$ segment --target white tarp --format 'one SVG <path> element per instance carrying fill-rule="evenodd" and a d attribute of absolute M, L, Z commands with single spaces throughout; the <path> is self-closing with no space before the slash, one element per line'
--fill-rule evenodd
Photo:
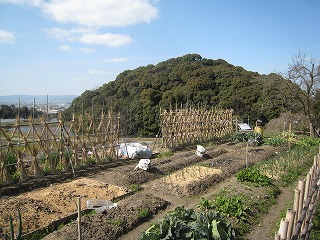
<path fill-rule="evenodd" d="M 118 156 L 121 158 L 127 158 L 131 159 L 142 158 L 151 158 L 152 156 L 152 150 L 147 146 L 145 146 L 139 143 L 121 143 L 119 146 L 118 152 Z"/>

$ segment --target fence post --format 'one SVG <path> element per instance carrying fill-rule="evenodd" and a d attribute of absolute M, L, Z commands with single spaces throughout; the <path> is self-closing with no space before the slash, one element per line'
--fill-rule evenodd
<path fill-rule="evenodd" d="M 312 176 L 311 178 L 311 176 L 310 171 L 309 171 L 306 178 L 306 185 L 304 195 L 304 200 L 305 202 L 308 196 L 309 192 L 309 190 Z"/>
<path fill-rule="evenodd" d="M 286 240 L 287 238 L 287 234 L 289 222 L 287 219 L 283 218 L 282 219 L 280 225 L 279 232 L 280 236 L 280 240 Z"/>
<path fill-rule="evenodd" d="M 298 220 L 300 217 L 300 215 L 303 208 L 304 201 L 304 197 L 305 189 L 309 188 L 304 186 L 306 185 L 306 180 L 299 180 L 298 187 L 299 191 L 300 189 L 299 204 L 298 212 L 297 216 L 298 214 Z"/>
<path fill-rule="evenodd" d="M 294 205 L 294 209 L 296 213 L 295 215 L 294 222 L 294 227 L 295 229 L 298 219 L 299 207 L 300 191 L 297 187 L 295 190 Z"/>
<path fill-rule="evenodd" d="M 289 222 L 287 234 L 287 240 L 290 240 L 292 235 L 294 222 L 296 212 L 292 209 L 287 209 L 286 218 Z"/>

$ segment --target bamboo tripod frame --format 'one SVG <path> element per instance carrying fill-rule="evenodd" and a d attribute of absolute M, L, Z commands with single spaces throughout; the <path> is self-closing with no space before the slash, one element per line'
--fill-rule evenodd
<path fill-rule="evenodd" d="M 162 147 L 167 148 L 171 148 L 186 144 L 198 142 L 203 142 L 217 137 L 221 137 L 231 133 L 232 131 L 232 114 L 233 110 L 227 109 L 217 109 L 207 110 L 190 108 L 182 109 L 170 110 L 169 111 L 160 109 L 160 113 L 162 133 Z"/>
<path fill-rule="evenodd" d="M 74 175 L 75 169 L 88 165 L 88 160 L 94 158 L 98 165 L 109 159 L 116 157 L 116 147 L 119 142 L 120 124 L 120 114 L 115 114 L 109 110 L 107 113 L 102 112 L 99 119 L 94 119 L 91 114 L 75 116 L 74 113 L 71 121 L 65 121 L 60 114 L 58 121 L 52 122 L 46 121 L 45 117 L 38 119 L 33 119 L 30 115 L 29 119 L 24 121 L 17 117 L 14 125 L 10 126 L 11 130 L 9 135 L 8 126 L 0 125 L 0 181 L 5 182 L 12 182 L 10 168 L 15 167 L 20 176 L 21 181 L 27 180 L 31 176 L 42 176 L 44 172 L 55 173 L 62 171 L 68 171 L 72 170 Z M 17 160 L 15 163 L 7 163 L 11 156 Z"/>

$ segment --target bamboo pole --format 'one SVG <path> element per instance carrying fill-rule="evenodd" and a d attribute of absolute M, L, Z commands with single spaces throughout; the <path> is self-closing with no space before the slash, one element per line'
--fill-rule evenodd
<path fill-rule="evenodd" d="M 294 222 L 296 212 L 292 209 L 287 209 L 286 218 L 288 221 L 289 222 L 288 227 L 287 236 L 287 240 L 290 240 L 292 235 Z"/>
<path fill-rule="evenodd" d="M 317 196 L 318 192 L 318 187 L 316 191 L 316 186 L 314 185 L 311 189 L 310 194 L 305 204 L 305 206 L 301 212 L 300 216 L 295 228 L 292 238 L 292 240 L 297 240 L 301 232 L 301 229 L 303 229 L 303 224 L 306 219 L 308 209 L 310 204 L 312 200 L 312 197 L 315 193 Z"/>
<path fill-rule="evenodd" d="M 78 214 L 78 222 L 77 220 L 78 226 L 78 240 L 82 240 L 82 236 L 81 225 L 81 197 L 78 197 L 78 202 L 77 206 Z"/>
<path fill-rule="evenodd" d="M 298 212 L 297 216 L 298 214 L 298 220 L 300 217 L 300 215 L 303 207 L 304 199 L 305 184 L 305 180 L 299 180 L 298 187 L 299 191 L 300 189 L 299 204 Z"/>
<path fill-rule="evenodd" d="M 248 166 L 248 147 L 249 143 L 247 141 L 246 148 L 246 169 Z"/>
<path fill-rule="evenodd" d="M 277 233 L 276 231 L 274 240 L 280 240 L 280 235 L 278 231 Z"/>
<path fill-rule="evenodd" d="M 286 240 L 287 238 L 287 234 L 289 223 L 289 221 L 287 219 L 283 218 L 281 220 L 279 231 L 280 236 L 280 240 Z"/>
<path fill-rule="evenodd" d="M 299 207 L 300 191 L 297 187 L 295 190 L 294 205 L 294 211 L 296 212 L 294 220 L 294 229 L 296 225 L 298 220 Z"/>
<path fill-rule="evenodd" d="M 309 192 L 309 191 L 311 180 L 311 175 L 309 170 L 309 174 L 308 172 L 306 179 L 306 183 L 304 195 L 304 200 L 305 202 L 308 196 Z"/>
<path fill-rule="evenodd" d="M 288 138 L 288 145 L 290 151 L 291 148 L 291 122 L 289 122 Z"/>

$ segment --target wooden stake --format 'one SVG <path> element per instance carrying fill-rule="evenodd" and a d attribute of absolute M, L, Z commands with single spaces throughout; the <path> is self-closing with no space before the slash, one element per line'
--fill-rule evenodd
<path fill-rule="evenodd" d="M 78 205 L 77 203 L 78 207 L 77 205 L 78 209 L 78 240 L 82 240 L 81 227 L 81 197 L 78 197 Z"/>
<path fill-rule="evenodd" d="M 247 141 L 246 150 L 246 169 L 248 166 L 248 147 L 249 143 Z"/>

